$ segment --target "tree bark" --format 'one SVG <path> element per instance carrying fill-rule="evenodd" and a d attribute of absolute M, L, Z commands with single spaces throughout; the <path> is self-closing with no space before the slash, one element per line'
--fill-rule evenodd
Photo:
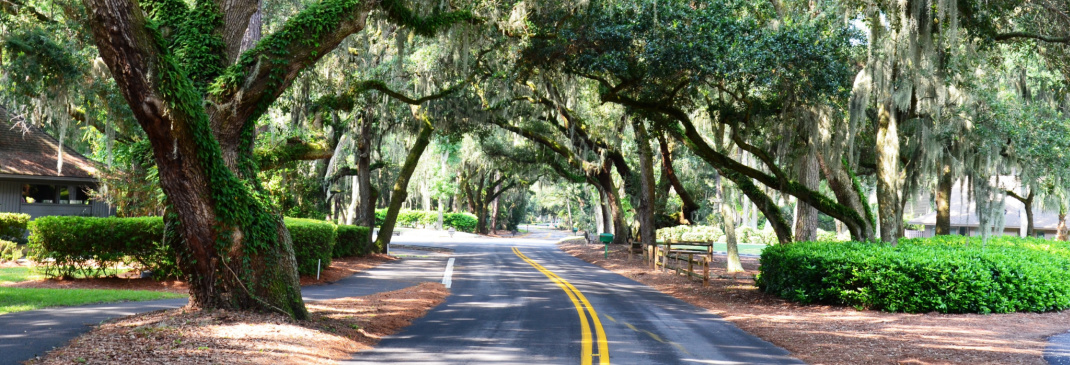
<path fill-rule="evenodd" d="M 953 176 L 950 164 L 950 156 L 945 156 L 941 164 L 938 179 L 935 197 L 936 212 L 935 235 L 951 235 L 950 205 L 953 183 Z"/>
<path fill-rule="evenodd" d="M 726 239 L 726 271 L 730 273 L 740 272 L 744 271 L 739 256 L 735 222 L 735 209 L 731 204 L 729 195 L 724 187 L 723 183 L 719 175 L 715 178 L 716 188 L 716 193 L 720 202 L 720 216 Z"/>
<path fill-rule="evenodd" d="M 878 209 L 880 225 L 880 236 L 882 241 L 895 245 L 898 241 L 898 233 L 901 222 L 898 221 L 899 197 L 899 142 L 897 121 L 898 117 L 893 102 L 889 101 L 879 104 L 878 117 L 878 128 L 876 142 L 877 168 L 877 187 Z"/>
<path fill-rule="evenodd" d="M 610 166 L 606 165 L 604 168 L 596 177 L 603 188 L 603 192 L 606 198 L 609 219 L 606 221 L 614 236 L 612 244 L 622 244 L 627 242 L 629 233 L 628 228 L 624 223 L 622 202 L 610 172 Z"/>
<path fill-rule="evenodd" d="M 682 183 L 676 175 L 673 163 L 672 150 L 666 138 L 663 135 L 659 140 L 659 144 L 661 156 L 663 178 L 667 179 L 682 201 L 681 212 L 678 223 L 686 225 L 691 224 L 694 212 L 701 208 L 689 192 L 687 192 Z"/>
<path fill-rule="evenodd" d="M 407 190 L 410 179 L 416 168 L 423 153 L 430 142 L 430 137 L 435 129 L 425 117 L 423 121 L 423 126 L 399 173 L 394 185 L 386 217 L 379 231 L 376 243 L 378 247 L 387 247 L 391 239 L 393 230 L 396 223 L 397 216 L 400 211 L 402 203 L 407 199 Z"/>
<path fill-rule="evenodd" d="M 631 248 L 634 252 L 642 252 L 642 246 L 652 247 L 655 243 L 656 228 L 654 216 L 655 212 L 655 184 L 652 148 L 650 134 L 645 124 L 639 118 L 632 118 L 632 124 L 636 137 L 639 154 L 640 178 L 641 182 L 640 205 L 637 212 L 640 228 L 640 241 L 634 242 Z"/>
<path fill-rule="evenodd" d="M 356 152 L 357 168 L 356 181 L 359 188 L 359 215 L 357 220 L 358 224 L 369 228 L 366 241 L 368 245 L 363 252 L 372 253 L 374 238 L 372 234 L 376 226 L 375 210 L 378 197 L 377 190 L 371 182 L 371 149 L 372 127 L 373 123 L 370 113 L 366 113 L 359 121 L 359 133 L 356 137 Z"/>
<path fill-rule="evenodd" d="M 1013 191 L 1009 190 L 1006 191 L 1007 195 L 1019 201 L 1023 204 L 1027 220 L 1027 224 L 1026 237 L 1035 237 L 1033 206 L 1035 189 L 1030 189 L 1030 192 L 1024 197 Z"/>
<path fill-rule="evenodd" d="M 817 241 L 818 210 L 803 201 L 798 201 L 796 205 L 795 216 L 794 238 L 796 242 L 811 241 Z M 799 177 L 800 182 L 808 188 L 816 191 L 819 186 L 820 177 L 818 169 L 818 164 L 816 154 L 812 147 L 807 147 L 807 153 L 800 158 Z"/>
<path fill-rule="evenodd" d="M 1068 241 L 1068 234 L 1066 225 L 1065 220 L 1066 214 L 1065 210 L 1061 210 L 1058 216 L 1058 220 L 1059 220 L 1057 228 L 1057 240 L 1062 241 Z"/>

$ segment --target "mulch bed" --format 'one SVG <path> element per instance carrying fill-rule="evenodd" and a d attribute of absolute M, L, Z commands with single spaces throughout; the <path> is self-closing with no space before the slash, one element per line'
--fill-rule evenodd
<path fill-rule="evenodd" d="M 711 269 L 711 283 L 703 288 L 701 282 L 673 274 L 650 270 L 647 264 L 627 253 L 624 246 L 611 246 L 610 259 L 603 259 L 602 245 L 585 246 L 581 244 L 564 243 L 559 245 L 563 250 L 586 261 L 610 270 L 719 315 L 744 330 L 786 349 L 805 362 L 819 364 L 1047 364 L 1042 356 L 1049 336 L 1066 332 L 1070 327 L 1070 312 L 993 314 L 989 315 L 965 314 L 903 314 L 821 305 L 800 305 L 760 292 L 753 283 L 758 267 L 757 258 L 743 258 L 744 273 L 730 275 L 725 272 L 725 256 L 716 257 Z"/>

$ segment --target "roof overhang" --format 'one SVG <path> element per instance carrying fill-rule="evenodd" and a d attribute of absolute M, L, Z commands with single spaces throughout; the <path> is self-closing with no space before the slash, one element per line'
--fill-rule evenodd
<path fill-rule="evenodd" d="M 21 182 L 42 184 L 53 183 L 98 183 L 97 179 L 89 177 L 77 177 L 55 176 L 42 176 L 26 175 L 4 174 L 0 173 L 0 180 L 5 181 L 16 181 Z"/>

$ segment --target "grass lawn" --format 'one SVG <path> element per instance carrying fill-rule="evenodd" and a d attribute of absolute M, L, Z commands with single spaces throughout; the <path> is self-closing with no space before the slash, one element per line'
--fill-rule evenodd
<path fill-rule="evenodd" d="M 26 281 L 45 279 L 45 276 L 35 268 L 31 267 L 10 267 L 8 268 L 0 268 L 0 284 L 21 282 Z M 106 275 L 117 275 L 130 270 L 128 269 L 106 269 Z M 82 278 L 84 275 L 76 273 L 75 278 Z"/>
<path fill-rule="evenodd" d="M 127 301 L 139 301 L 185 297 L 185 295 L 166 292 L 123 290 L 84 289 L 54 289 L 32 288 L 16 288 L 0 287 L 0 315 L 16 312 L 27 311 L 56 306 L 74 306 L 88 304 Z"/>
<path fill-rule="evenodd" d="M 44 279 L 44 275 L 39 273 L 33 267 L 11 267 L 9 268 L 0 268 L 0 284 L 1 284 Z"/>
<path fill-rule="evenodd" d="M 0 315 L 9 313 L 33 310 L 49 307 L 66 306 L 125 301 L 139 301 L 185 297 L 185 295 L 164 292 L 123 290 L 22 288 L 0 287 Z M 27 267 L 13 267 L 9 268 L 0 268 L 0 284 L 13 283 L 34 280 L 44 279 L 44 275 L 38 272 L 35 268 Z"/>

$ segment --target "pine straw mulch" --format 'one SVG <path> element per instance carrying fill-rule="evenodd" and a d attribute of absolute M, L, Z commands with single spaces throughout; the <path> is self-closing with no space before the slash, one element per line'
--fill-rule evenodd
<path fill-rule="evenodd" d="M 138 272 L 128 272 L 114 277 L 69 279 L 46 279 L 7 284 L 3 285 L 8 287 L 27 288 L 93 289 L 145 290 L 158 291 L 165 291 L 182 294 L 188 293 L 188 286 L 183 280 L 168 280 L 158 281 L 148 278 L 138 278 Z M 313 275 L 301 275 L 300 282 L 302 286 L 313 285 L 320 285 L 337 281 L 361 271 L 369 269 L 389 261 L 397 259 L 380 253 L 373 255 L 332 259 L 332 264 L 321 272 L 319 280 Z M 32 267 L 32 263 L 8 264 L 3 267 Z"/>
<path fill-rule="evenodd" d="M 1070 327 L 1070 312 L 994 314 L 990 315 L 962 314 L 955 315 L 890 313 L 833 306 L 795 304 L 761 292 L 753 285 L 759 262 L 754 258 L 743 258 L 744 273 L 732 277 L 725 275 L 725 256 L 715 257 L 709 287 L 703 287 L 700 281 L 688 279 L 670 272 L 653 271 L 642 260 L 628 254 L 623 245 L 612 246 L 609 260 L 603 258 L 602 245 L 585 246 L 581 244 L 564 243 L 559 245 L 567 253 L 642 283 L 719 315 L 744 330 L 788 350 L 799 359 L 815 364 L 1045 364 L 1042 356 L 1048 336 L 1066 332 Z"/>
<path fill-rule="evenodd" d="M 297 321 L 280 314 L 197 310 L 186 308 L 151 312 L 110 321 L 71 341 L 68 346 L 54 350 L 41 359 L 29 360 L 26 364 L 156 364 L 333 364 L 350 358 L 356 352 L 369 349 L 384 336 L 396 333 L 440 303 L 449 295 L 449 290 L 439 283 L 424 283 L 404 289 L 361 297 L 305 302 L 312 318 L 306 321 Z"/>

